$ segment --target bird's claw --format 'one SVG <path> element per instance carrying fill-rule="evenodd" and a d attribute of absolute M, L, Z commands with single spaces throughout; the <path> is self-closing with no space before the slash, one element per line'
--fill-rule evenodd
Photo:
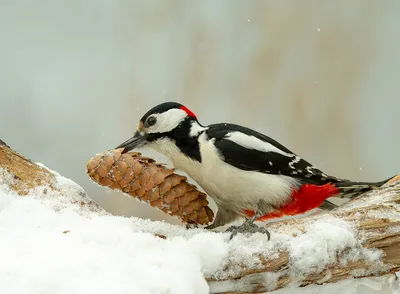
<path fill-rule="evenodd" d="M 194 229 L 198 228 L 198 224 L 194 223 L 189 223 L 191 222 L 188 223 L 185 225 L 186 229 Z"/>
<path fill-rule="evenodd" d="M 242 224 L 243 225 L 237 226 L 232 226 L 227 229 L 226 232 L 232 232 L 230 236 L 230 240 L 239 233 L 246 234 L 250 234 L 259 233 L 266 234 L 268 238 L 269 241 L 270 239 L 270 232 L 266 229 L 262 227 L 257 226 L 257 225 L 253 223 L 255 222 L 247 221 Z"/>

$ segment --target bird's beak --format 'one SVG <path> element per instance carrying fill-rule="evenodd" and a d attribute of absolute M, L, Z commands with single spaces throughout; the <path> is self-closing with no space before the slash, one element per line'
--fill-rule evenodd
<path fill-rule="evenodd" d="M 124 153 L 132 150 L 136 148 L 138 148 L 142 146 L 146 143 L 146 135 L 142 135 L 139 131 L 135 132 L 134 136 L 121 144 L 114 149 L 124 148 Z"/>

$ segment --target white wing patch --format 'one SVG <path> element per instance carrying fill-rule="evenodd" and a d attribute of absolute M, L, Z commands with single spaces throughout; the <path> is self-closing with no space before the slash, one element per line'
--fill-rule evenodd
<path fill-rule="evenodd" d="M 281 154 L 285 156 L 292 157 L 293 155 L 294 154 L 287 153 L 279 149 L 273 145 L 267 142 L 261 140 L 253 136 L 250 136 L 240 132 L 229 132 L 231 133 L 227 133 L 225 138 L 245 148 L 252 149 L 264 152 L 273 152 Z"/>
<path fill-rule="evenodd" d="M 308 173 L 313 175 L 315 173 L 311 170 L 315 167 L 309 166 L 308 167 L 307 165 L 306 170 Z"/>
<path fill-rule="evenodd" d="M 157 121 L 155 125 L 150 127 L 147 129 L 147 133 L 163 133 L 171 131 L 174 129 L 186 118 L 187 114 L 184 110 L 178 109 L 172 109 L 160 114 L 156 114 L 150 115 L 156 117 Z"/>
<path fill-rule="evenodd" d="M 298 163 L 301 159 L 299 156 L 295 156 L 295 158 L 289 163 L 289 167 L 293 169 L 295 169 L 294 164 Z"/>

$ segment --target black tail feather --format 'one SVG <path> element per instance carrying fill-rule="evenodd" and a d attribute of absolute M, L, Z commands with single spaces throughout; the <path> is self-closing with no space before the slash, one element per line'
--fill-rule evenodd
<path fill-rule="evenodd" d="M 340 189 L 341 194 L 340 194 L 336 197 L 347 198 L 352 198 L 369 191 L 380 187 L 387 182 L 393 178 L 394 178 L 394 176 L 383 181 L 377 182 L 359 182 L 346 180 L 340 181 L 334 184 Z"/>
<path fill-rule="evenodd" d="M 338 207 L 339 206 L 335 204 L 328 200 L 325 200 L 319 208 L 323 210 L 329 210 L 329 211 L 334 209 Z"/>

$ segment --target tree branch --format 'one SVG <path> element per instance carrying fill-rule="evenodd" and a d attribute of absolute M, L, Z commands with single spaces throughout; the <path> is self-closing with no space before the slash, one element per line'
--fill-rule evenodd
<path fill-rule="evenodd" d="M 242 258 L 236 258 L 234 250 L 230 251 L 227 262 L 218 272 L 207 278 L 212 293 L 255 293 L 271 291 L 292 285 L 301 286 L 335 282 L 343 279 L 376 276 L 392 273 L 400 270 L 400 175 L 379 189 L 364 194 L 329 213 L 323 213 L 298 219 L 282 220 L 267 225 L 268 229 L 272 234 L 272 240 L 264 247 L 256 248 L 248 253 L 242 251 Z M 274 240 L 277 235 L 292 240 L 299 240 L 299 247 L 303 246 L 301 242 L 306 236 L 313 236 L 313 226 L 323 218 L 334 221 L 339 220 L 348 225 L 352 228 L 356 241 L 337 250 L 335 261 L 326 263 L 320 268 L 303 268 L 299 275 L 299 264 L 296 260 L 299 256 L 282 246 L 276 251 L 274 246 L 279 246 L 278 241 Z M 53 189 L 58 190 L 54 173 L 16 153 L 4 144 L 0 144 L 0 168 L 7 172 L 0 172 L 0 183 L 4 183 L 21 195 L 27 195 L 31 189 L 40 186 L 47 186 Z"/>

